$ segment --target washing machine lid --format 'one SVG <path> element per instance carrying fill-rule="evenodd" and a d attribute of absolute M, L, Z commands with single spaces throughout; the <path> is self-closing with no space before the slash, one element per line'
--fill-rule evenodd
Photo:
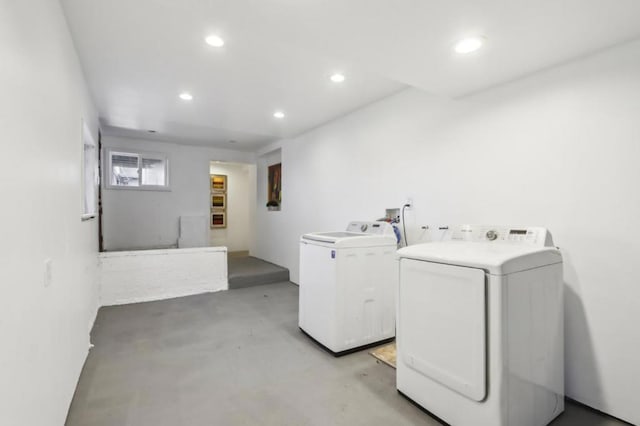
<path fill-rule="evenodd" d="M 398 250 L 398 257 L 432 262 L 437 263 L 470 267 L 487 270 L 491 275 L 504 275 L 534 268 L 563 262 L 560 251 L 554 247 L 540 247 L 489 242 L 446 241 L 421 244 L 406 247 Z"/>
<path fill-rule="evenodd" d="M 338 248 L 364 247 L 387 246 L 396 246 L 396 240 L 395 236 L 387 235 L 377 235 L 373 234 L 344 231 L 338 231 L 334 232 L 319 232 L 306 234 L 301 237 L 301 242 L 330 246 Z"/>

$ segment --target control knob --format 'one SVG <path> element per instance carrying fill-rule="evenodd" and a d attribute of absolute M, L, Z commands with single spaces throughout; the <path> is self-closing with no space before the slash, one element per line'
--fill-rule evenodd
<path fill-rule="evenodd" d="M 498 233 L 494 230 L 490 230 L 486 232 L 486 237 L 489 241 L 493 241 L 497 239 L 498 237 Z"/>

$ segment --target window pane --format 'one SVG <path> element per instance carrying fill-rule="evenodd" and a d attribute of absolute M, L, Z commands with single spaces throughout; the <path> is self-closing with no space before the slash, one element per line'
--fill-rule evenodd
<path fill-rule="evenodd" d="M 86 123 L 83 120 L 82 129 L 83 159 L 83 181 L 82 185 L 83 191 L 83 216 L 87 216 L 95 214 L 97 209 L 97 190 L 98 178 L 97 151 L 95 142 Z"/>
<path fill-rule="evenodd" d="M 94 145 L 85 144 L 84 147 L 83 159 L 84 163 L 84 193 L 83 214 L 94 214 L 96 210 L 96 150 Z"/>
<path fill-rule="evenodd" d="M 134 154 L 117 153 L 113 153 L 111 157 L 112 173 L 111 180 L 111 184 L 117 186 L 139 186 L 138 165 L 138 156 Z"/>
<path fill-rule="evenodd" d="M 165 160 L 160 159 L 156 159 L 142 158 L 142 185 L 147 185 L 166 186 L 166 173 Z"/>

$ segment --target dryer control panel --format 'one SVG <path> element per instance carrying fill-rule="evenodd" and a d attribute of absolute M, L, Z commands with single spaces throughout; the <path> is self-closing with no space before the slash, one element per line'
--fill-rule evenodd
<path fill-rule="evenodd" d="M 449 227 L 442 240 L 459 241 L 466 241 L 492 243 L 502 243 L 518 245 L 528 245 L 542 247 L 552 247 L 554 246 L 551 234 L 546 228 L 536 227 L 511 227 L 488 225 L 460 225 Z"/>
<path fill-rule="evenodd" d="M 395 235 L 392 227 L 389 223 L 381 221 L 367 222 L 354 221 L 349 223 L 347 227 L 346 231 L 351 232 L 363 233 L 379 235 Z"/>

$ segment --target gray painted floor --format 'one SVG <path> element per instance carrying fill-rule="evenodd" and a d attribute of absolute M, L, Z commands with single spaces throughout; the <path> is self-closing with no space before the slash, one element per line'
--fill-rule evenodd
<path fill-rule="evenodd" d="M 259 285 L 275 283 L 289 280 L 289 273 L 288 269 L 282 267 L 251 256 L 235 256 L 233 257 L 228 257 L 228 275 L 229 289 L 233 289 L 244 288 Z"/>
<path fill-rule="evenodd" d="M 212 294 L 200 295 L 162 301 L 101 308 L 92 334 L 93 348 L 85 365 L 68 418 L 67 425 L 159 426 L 200 425 L 434 425 L 440 424 L 396 393 L 395 386 L 395 370 L 378 362 L 364 351 L 336 359 L 322 350 L 299 331 L 297 325 L 298 287 L 285 282 Z M 566 412 L 552 425 L 557 426 L 611 426 L 624 424 L 569 402 Z"/>

